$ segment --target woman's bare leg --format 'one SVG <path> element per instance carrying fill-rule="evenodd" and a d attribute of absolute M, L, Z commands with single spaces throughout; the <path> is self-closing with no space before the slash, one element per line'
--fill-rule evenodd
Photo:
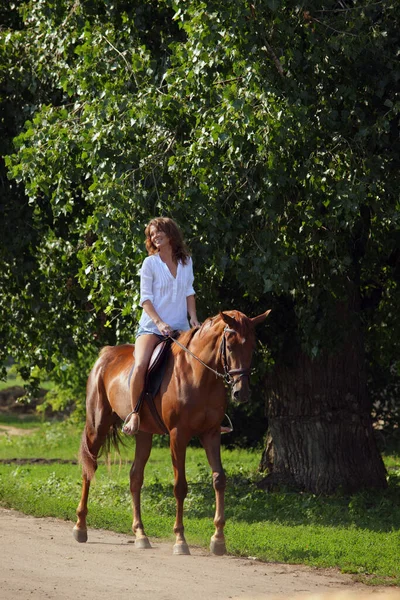
<path fill-rule="evenodd" d="M 156 335 L 150 334 L 143 334 L 137 338 L 135 345 L 135 352 L 134 354 L 135 362 L 130 384 L 131 410 L 133 411 L 143 390 L 147 370 L 151 356 L 155 347 L 159 343 L 159 339 Z M 123 427 L 123 432 L 128 435 L 134 435 L 139 431 L 140 423 L 139 413 L 133 413 Z"/>

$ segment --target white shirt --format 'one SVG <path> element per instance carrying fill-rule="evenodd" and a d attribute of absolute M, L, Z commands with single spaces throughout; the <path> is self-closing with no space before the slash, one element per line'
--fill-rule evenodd
<path fill-rule="evenodd" d="M 163 262 L 158 254 L 147 256 L 143 262 L 140 272 L 140 307 L 147 300 L 151 301 L 161 320 L 177 330 L 189 330 L 187 307 L 187 297 L 195 294 L 193 287 L 194 280 L 192 258 L 188 259 L 185 265 L 178 261 L 176 279 L 171 273 L 167 265 Z M 160 334 L 158 328 L 144 310 L 138 324 L 141 328 L 153 333 Z"/>

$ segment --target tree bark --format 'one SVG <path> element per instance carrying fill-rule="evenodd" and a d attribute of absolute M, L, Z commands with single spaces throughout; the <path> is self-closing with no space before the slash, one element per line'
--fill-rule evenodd
<path fill-rule="evenodd" d="M 269 469 L 269 475 L 261 482 L 260 487 L 271 488 L 283 483 L 312 493 L 330 494 L 340 490 L 348 494 L 364 488 L 385 488 L 387 484 L 385 467 L 376 445 L 366 387 L 366 374 L 361 329 L 354 329 L 354 322 L 342 347 L 313 360 L 299 349 L 292 351 L 292 361 L 279 364 L 267 385 L 268 390 L 268 420 L 269 426 L 266 445 L 261 461 L 261 470 Z"/>

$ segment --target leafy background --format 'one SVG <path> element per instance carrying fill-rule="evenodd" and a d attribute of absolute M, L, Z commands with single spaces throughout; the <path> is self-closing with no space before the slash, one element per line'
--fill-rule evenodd
<path fill-rule="evenodd" d="M 12 356 L 33 390 L 44 371 L 64 390 L 58 402 L 83 406 L 85 378 L 98 349 L 105 344 L 132 341 L 138 316 L 138 269 L 144 257 L 143 225 L 156 214 L 170 215 L 178 220 L 193 252 L 200 318 L 204 318 L 222 309 L 237 308 L 251 315 L 273 307 L 270 325 L 259 335 L 253 405 L 238 420 L 250 415 L 253 423 L 246 434 L 259 439 L 265 429 L 264 408 L 266 396 L 264 376 L 294 339 L 311 358 L 340 345 L 348 334 L 347 324 L 337 320 L 337 305 L 357 296 L 356 314 L 361 325 L 369 369 L 369 391 L 386 420 L 398 421 L 400 236 L 399 231 L 399 66 L 398 57 L 399 1 L 342 3 L 334 1 L 297 3 L 286 0 L 214 2 L 99 0 L 13 2 L 1 8 L 0 55 L 1 164 L 0 303 L 1 362 Z"/>

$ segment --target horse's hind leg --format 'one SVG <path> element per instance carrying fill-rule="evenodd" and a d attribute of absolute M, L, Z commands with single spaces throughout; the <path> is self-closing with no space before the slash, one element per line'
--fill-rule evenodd
<path fill-rule="evenodd" d="M 90 480 L 83 474 L 82 481 L 82 488 L 80 501 L 76 512 L 78 519 L 73 529 L 73 535 L 76 541 L 82 543 L 87 541 L 88 537 L 87 532 L 86 517 L 88 512 L 87 507 L 89 492 L 90 484 Z"/>
<path fill-rule="evenodd" d="M 73 529 L 74 538 L 79 542 L 87 542 L 87 528 L 86 519 L 88 511 L 88 499 L 91 479 L 92 480 L 97 469 L 97 456 L 107 437 L 110 432 L 110 428 L 113 423 L 113 416 L 110 408 L 96 409 L 96 416 L 99 417 L 99 422 L 95 424 L 95 419 L 88 416 L 82 437 L 80 452 L 80 460 L 82 464 L 82 488 L 80 501 L 76 513 L 78 518 L 76 524 Z"/>
<path fill-rule="evenodd" d="M 134 462 L 130 471 L 130 487 L 133 503 L 133 519 L 132 530 L 135 536 L 135 547 L 141 549 L 151 548 L 150 543 L 145 533 L 141 515 L 141 490 L 143 483 L 144 473 L 144 469 L 150 455 L 152 444 L 152 434 L 141 431 L 136 434 L 136 445 Z"/>
<path fill-rule="evenodd" d="M 214 524 L 216 528 L 215 532 L 210 541 L 210 551 L 216 555 L 221 555 L 225 554 L 226 550 L 224 531 L 225 522 L 224 507 L 224 499 L 226 484 L 226 478 L 224 470 L 222 466 L 220 451 L 220 430 L 216 432 L 203 435 L 200 439 L 206 453 L 208 461 L 212 470 L 213 480 L 213 486 L 215 491 L 216 503 L 216 507 L 214 519 Z"/>

